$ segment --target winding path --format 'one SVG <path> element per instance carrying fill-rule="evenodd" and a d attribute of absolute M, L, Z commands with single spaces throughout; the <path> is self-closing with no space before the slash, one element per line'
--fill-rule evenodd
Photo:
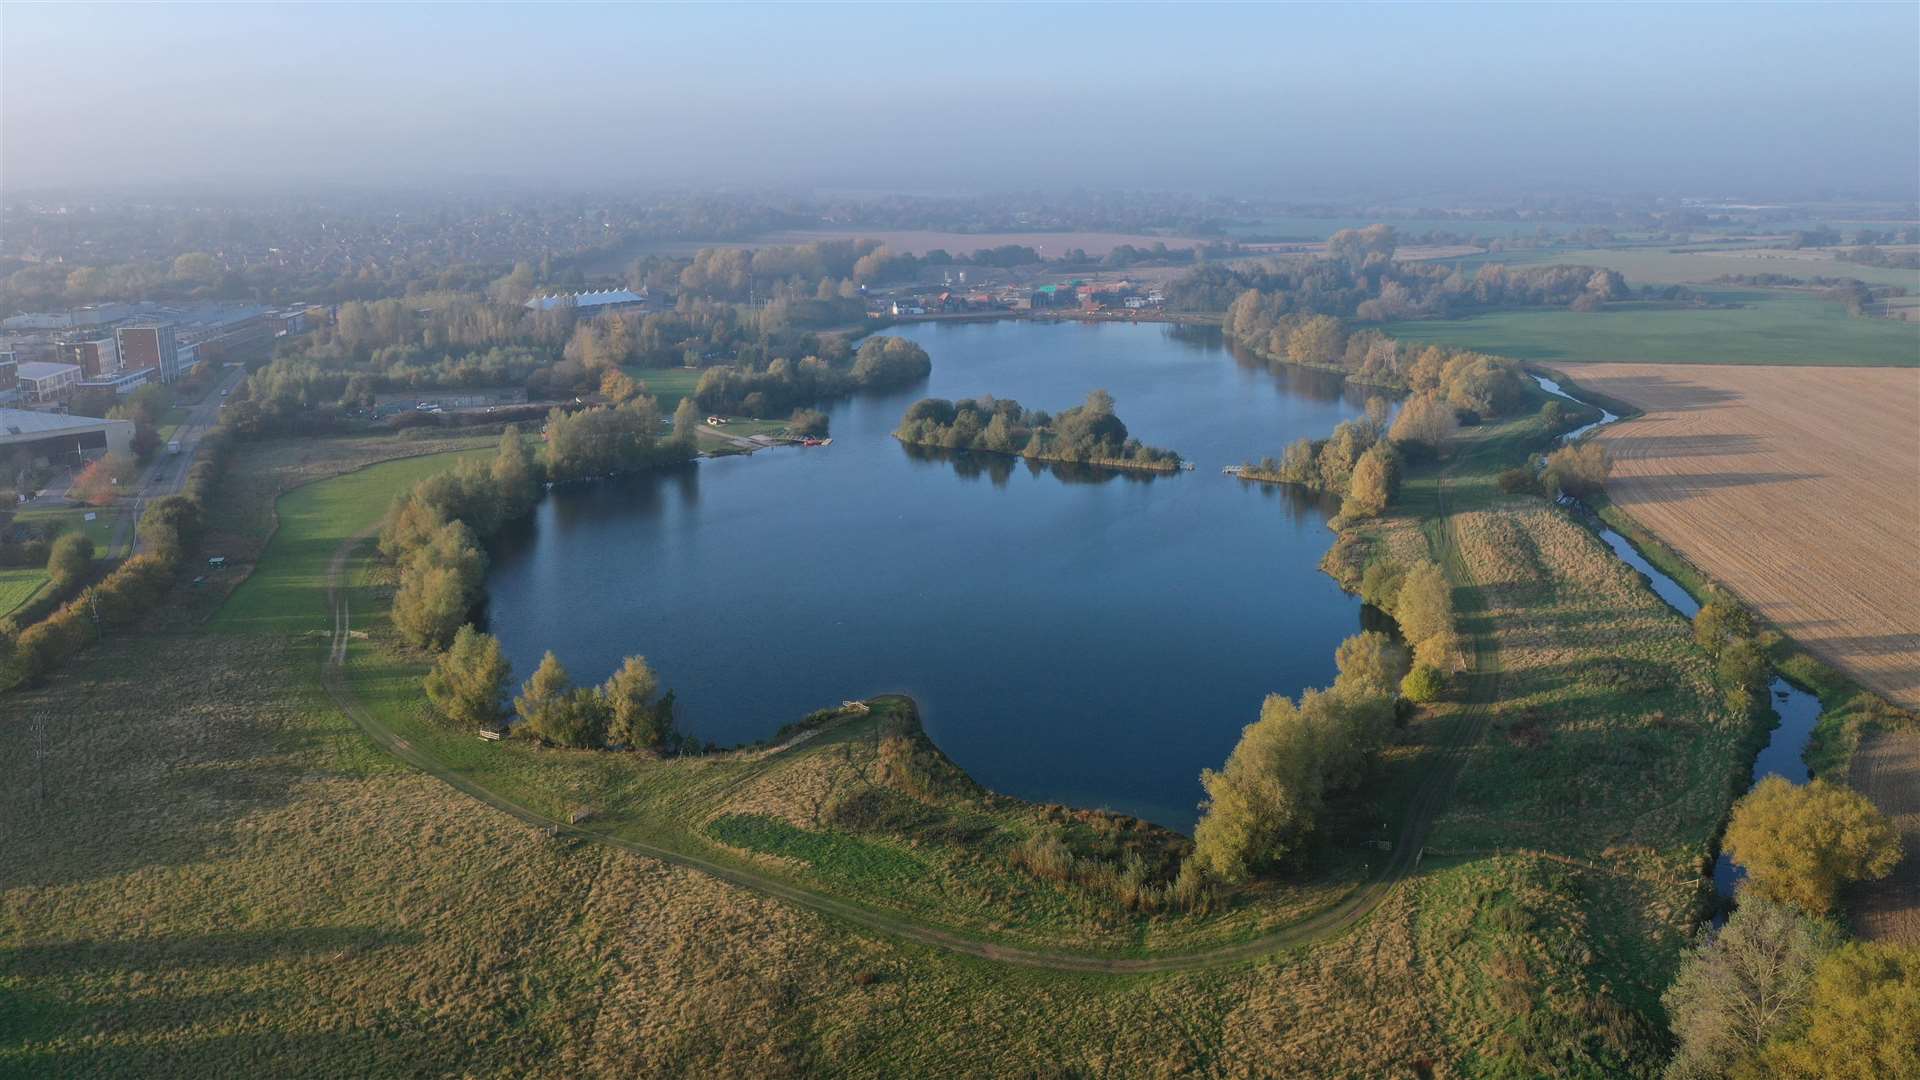
<path fill-rule="evenodd" d="M 448 768 L 382 723 L 356 697 L 345 669 L 351 633 L 350 612 L 342 583 L 348 561 L 375 531 L 370 528 L 344 541 L 333 554 L 327 574 L 328 602 L 334 618 L 332 642 L 322 669 L 322 683 L 331 698 L 378 746 L 476 800 L 551 832 L 605 845 L 691 869 L 870 931 L 940 950 L 1018 966 L 1074 973 L 1139 974 L 1190 971 L 1239 965 L 1278 951 L 1313 945 L 1334 938 L 1366 919 L 1418 866 L 1428 830 L 1449 801 L 1468 756 L 1487 728 L 1500 683 L 1497 647 L 1485 634 L 1475 636 L 1476 661 L 1465 705 L 1440 750 L 1440 760 L 1415 793 L 1389 859 L 1373 879 L 1351 890 L 1335 904 L 1303 919 L 1242 942 L 1155 956 L 1135 956 L 1037 949 L 998 944 L 822 893 L 749 869 L 583 827 L 549 817 Z M 1444 472 L 1435 481 L 1440 516 L 1429 535 L 1436 554 L 1456 584 L 1472 584 L 1447 513 Z"/>

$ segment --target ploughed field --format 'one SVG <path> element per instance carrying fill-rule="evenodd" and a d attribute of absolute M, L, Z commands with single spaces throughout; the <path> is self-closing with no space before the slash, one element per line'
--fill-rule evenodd
<path fill-rule="evenodd" d="M 1864 736 L 1851 764 L 1849 782 L 1893 819 L 1908 855 L 1887 879 L 1860 885 L 1854 912 L 1857 931 L 1865 937 L 1920 947 L 1920 858 L 1913 854 L 1920 851 L 1920 733 L 1912 730 L 1872 731 Z"/>
<path fill-rule="evenodd" d="M 1609 498 L 1808 649 L 1890 699 L 1909 707 L 1920 705 L 1920 435 L 1920 374 L 1910 370 L 1612 364 L 1591 364 L 1572 369 L 1582 387 L 1635 405 L 1645 416 L 1612 426 L 1598 434 L 1616 460 Z"/>

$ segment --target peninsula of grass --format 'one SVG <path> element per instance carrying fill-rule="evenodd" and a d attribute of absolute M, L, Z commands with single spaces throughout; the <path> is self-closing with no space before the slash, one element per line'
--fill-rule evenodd
<path fill-rule="evenodd" d="M 1182 457 L 1173 451 L 1149 446 L 1134 438 L 1115 413 L 1114 399 L 1105 390 L 1091 391 L 1084 403 L 1055 415 L 1023 407 L 1016 400 L 987 397 L 957 401 L 928 397 L 909 407 L 894 434 L 903 444 L 928 448 L 1004 454 L 1038 462 L 1167 473 L 1182 469 Z"/>

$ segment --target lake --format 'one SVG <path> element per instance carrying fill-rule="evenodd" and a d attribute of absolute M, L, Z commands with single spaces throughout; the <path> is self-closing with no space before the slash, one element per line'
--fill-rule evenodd
<path fill-rule="evenodd" d="M 863 396 L 829 406 L 833 444 L 703 460 L 678 470 L 552 490 L 528 524 L 501 537 L 489 581 L 489 621 L 522 679 L 551 647 L 580 683 L 603 680 L 627 654 L 642 653 L 678 696 L 682 727 L 723 745 L 763 738 L 812 709 L 891 690 L 913 695 L 932 738 L 987 787 L 1027 799 L 1115 809 L 1187 831 L 1196 819 L 1200 769 L 1220 766 L 1265 695 L 1330 684 L 1336 644 L 1360 628 L 1361 606 L 1317 569 L 1331 541 L 1329 501 L 1295 489 L 1252 485 L 1221 474 L 1221 466 L 1272 453 L 1363 413 L 1365 393 L 1332 374 L 1235 358 L 1214 331 L 1153 324 L 1003 322 L 917 325 L 889 331 L 922 343 L 934 360 L 928 384 L 897 394 Z M 915 399 L 993 394 L 1054 412 L 1079 403 L 1090 389 L 1107 388 L 1134 435 L 1196 461 L 1197 471 L 1166 475 L 1056 470 L 992 455 L 953 456 L 905 448 L 889 434 Z"/>

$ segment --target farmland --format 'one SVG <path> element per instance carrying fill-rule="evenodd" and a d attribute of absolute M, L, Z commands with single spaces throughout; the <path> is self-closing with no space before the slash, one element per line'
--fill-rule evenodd
<path fill-rule="evenodd" d="M 1383 329 L 1394 337 L 1539 361 L 1878 366 L 1920 367 L 1920 333 L 1912 323 L 1852 316 L 1840 305 L 1804 291 L 1733 289 L 1700 290 L 1716 302 L 1740 305 L 1702 309 L 1633 302 L 1585 313 L 1562 310 L 1522 310 L 1487 313 L 1459 319 L 1389 323 Z"/>
<path fill-rule="evenodd" d="M 1553 248 L 1534 251 L 1511 251 L 1488 255 L 1471 261 L 1523 265 L 1557 263 L 1599 266 L 1617 270 L 1635 284 L 1706 284 L 1721 276 L 1775 274 L 1799 278 L 1829 277 L 1856 278 L 1869 283 L 1920 289 L 1920 271 L 1862 265 L 1839 260 L 1833 248 L 1792 249 L 1726 245 L 1675 248 L 1630 246 L 1578 249 Z"/>
<path fill-rule="evenodd" d="M 1913 540 L 1920 525 L 1920 375 L 1909 371 L 1796 368 L 1686 367 L 1630 364 L 1585 366 L 1572 370 L 1580 385 L 1644 409 L 1645 416 L 1610 427 L 1600 435 L 1616 459 L 1611 499 L 1808 650 L 1898 703 L 1920 705 L 1920 570 L 1912 560 Z"/>
<path fill-rule="evenodd" d="M 1920 947 L 1920 859 L 1912 855 L 1920 850 L 1920 732 L 1910 729 L 1868 732 L 1854 756 L 1849 781 L 1892 818 L 1901 835 L 1903 847 L 1909 854 L 1888 879 L 1862 885 L 1852 913 L 1861 936 Z"/>

